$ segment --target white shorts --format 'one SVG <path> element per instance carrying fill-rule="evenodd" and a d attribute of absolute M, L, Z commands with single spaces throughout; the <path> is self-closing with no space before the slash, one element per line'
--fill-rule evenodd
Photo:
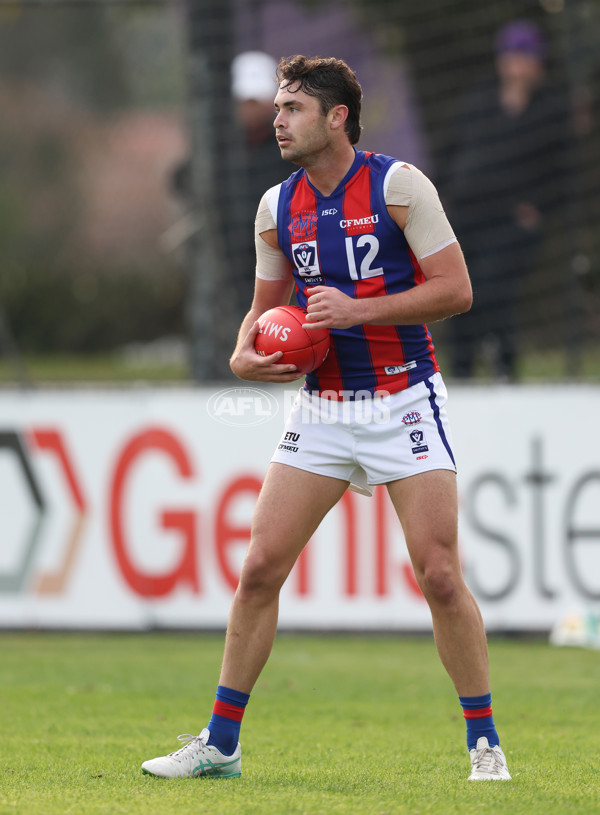
<path fill-rule="evenodd" d="M 437 373 L 426 380 L 397 393 L 374 397 L 366 391 L 364 397 L 342 401 L 325 399 L 301 389 L 288 418 L 279 444 L 271 460 L 314 473 L 348 481 L 352 490 L 371 497 L 375 486 L 436 469 L 456 470 L 446 409 L 447 393 L 441 374 Z"/>

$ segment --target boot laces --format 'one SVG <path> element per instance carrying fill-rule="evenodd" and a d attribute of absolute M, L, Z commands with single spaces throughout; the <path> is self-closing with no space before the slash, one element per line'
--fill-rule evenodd
<path fill-rule="evenodd" d="M 181 734 L 176 738 L 184 745 L 180 748 L 168 755 L 177 761 L 181 761 L 196 752 L 202 752 L 205 743 L 199 735 Z"/>
<path fill-rule="evenodd" d="M 476 750 L 472 765 L 473 763 L 473 769 L 479 772 L 495 774 L 499 774 L 501 767 L 501 761 L 495 750 L 490 747 L 483 747 L 483 748 Z"/>

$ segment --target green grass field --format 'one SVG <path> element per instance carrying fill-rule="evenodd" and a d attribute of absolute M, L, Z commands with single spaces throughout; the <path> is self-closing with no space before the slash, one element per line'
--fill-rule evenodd
<path fill-rule="evenodd" d="M 0 355 L 0 386 L 33 385 L 39 387 L 45 385 L 92 383 L 96 385 L 125 385 L 135 383 L 158 385 L 166 383 L 183 384 L 189 381 L 189 372 L 185 365 L 150 363 L 139 365 L 129 364 L 123 356 L 117 353 L 80 355 L 73 354 L 31 355 L 23 357 L 23 369 L 21 373 L 16 365 Z M 582 350 L 579 371 L 573 372 L 563 352 L 553 349 L 524 352 L 519 360 L 519 380 L 525 383 L 536 383 L 574 381 L 597 383 L 600 379 L 600 348 L 592 345 Z M 480 360 L 474 373 L 473 381 L 485 383 L 494 378 L 489 363 Z M 443 372 L 449 370 L 444 345 L 442 342 L 436 352 Z"/>
<path fill-rule="evenodd" d="M 540 641 L 492 639 L 490 643 L 495 717 L 514 781 L 469 783 L 464 723 L 456 696 L 429 638 L 281 635 L 249 703 L 242 732 L 243 774 L 239 780 L 192 779 L 167 781 L 140 774 L 141 761 L 177 748 L 177 733 L 198 732 L 208 722 L 222 651 L 221 635 L 166 634 L 112 635 L 5 633 L 0 636 L 0 700 L 1 710 L 0 813 L 57 814 L 210 812 L 216 815 L 352 814 L 495 813 L 600 813 L 600 785 L 598 779 L 600 652 L 554 648 Z"/>

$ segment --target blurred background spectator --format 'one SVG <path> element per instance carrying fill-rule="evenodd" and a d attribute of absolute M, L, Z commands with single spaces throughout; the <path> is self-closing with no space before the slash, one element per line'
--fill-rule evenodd
<path fill-rule="evenodd" d="M 271 56 L 261 51 L 249 51 L 237 55 L 232 62 L 232 94 L 236 107 L 236 117 L 243 137 L 238 140 L 241 159 L 233 182 L 236 194 L 230 202 L 234 208 L 223 221 L 228 232 L 227 246 L 231 254 L 237 313 L 240 321 L 248 310 L 252 299 L 254 284 L 255 254 L 254 247 L 254 219 L 260 199 L 266 190 L 284 180 L 294 168 L 283 162 L 274 135 L 274 97 L 277 89 L 276 78 L 277 61 Z"/>
<path fill-rule="evenodd" d="M 231 77 L 230 94 L 233 111 L 228 121 L 226 138 L 222 139 L 223 148 L 227 151 L 227 159 L 219 165 L 223 175 L 214 183 L 216 213 L 220 230 L 219 243 L 222 261 L 219 273 L 220 280 L 214 295 L 219 312 L 218 337 L 214 350 L 214 367 L 221 378 L 231 377 L 228 361 L 240 323 L 250 307 L 253 295 L 255 271 L 254 221 L 259 201 L 265 191 L 285 179 L 291 170 L 281 159 L 273 128 L 277 62 L 273 57 L 263 51 L 246 51 L 235 56 L 230 65 Z M 173 171 L 173 189 L 186 203 L 188 211 L 182 214 L 180 235 L 187 237 L 185 225 L 191 222 L 189 207 L 193 206 L 193 159 L 189 156 Z"/>
<path fill-rule="evenodd" d="M 517 377 L 518 332 L 517 310 L 522 283 L 530 273 L 542 240 L 544 227 L 553 213 L 565 207 L 569 117 L 566 101 L 545 82 L 546 44 L 540 28 L 530 21 L 510 21 L 500 29 L 495 40 L 496 76 L 475 86 L 459 104 L 441 166 L 440 183 L 445 205 L 466 257 L 474 288 L 474 303 L 470 312 L 450 321 L 448 335 L 452 376 L 462 378 L 471 376 L 484 343 L 493 355 L 494 374 L 501 379 L 512 381 Z"/>

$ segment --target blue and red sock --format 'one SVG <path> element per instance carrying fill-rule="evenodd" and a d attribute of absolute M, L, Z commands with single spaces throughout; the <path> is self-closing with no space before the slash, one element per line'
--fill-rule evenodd
<path fill-rule="evenodd" d="M 491 704 L 491 692 L 482 696 L 470 697 L 465 697 L 459 696 L 459 700 L 462 707 L 467 727 L 467 745 L 469 750 L 474 749 L 477 744 L 477 740 L 482 736 L 487 737 L 490 748 L 499 744 L 499 738 L 494 723 Z"/>
<path fill-rule="evenodd" d="M 216 698 L 208 728 L 210 732 L 208 744 L 216 747 L 225 755 L 232 755 L 238 744 L 240 728 L 245 709 L 249 699 L 249 694 L 219 685 L 217 689 Z"/>

